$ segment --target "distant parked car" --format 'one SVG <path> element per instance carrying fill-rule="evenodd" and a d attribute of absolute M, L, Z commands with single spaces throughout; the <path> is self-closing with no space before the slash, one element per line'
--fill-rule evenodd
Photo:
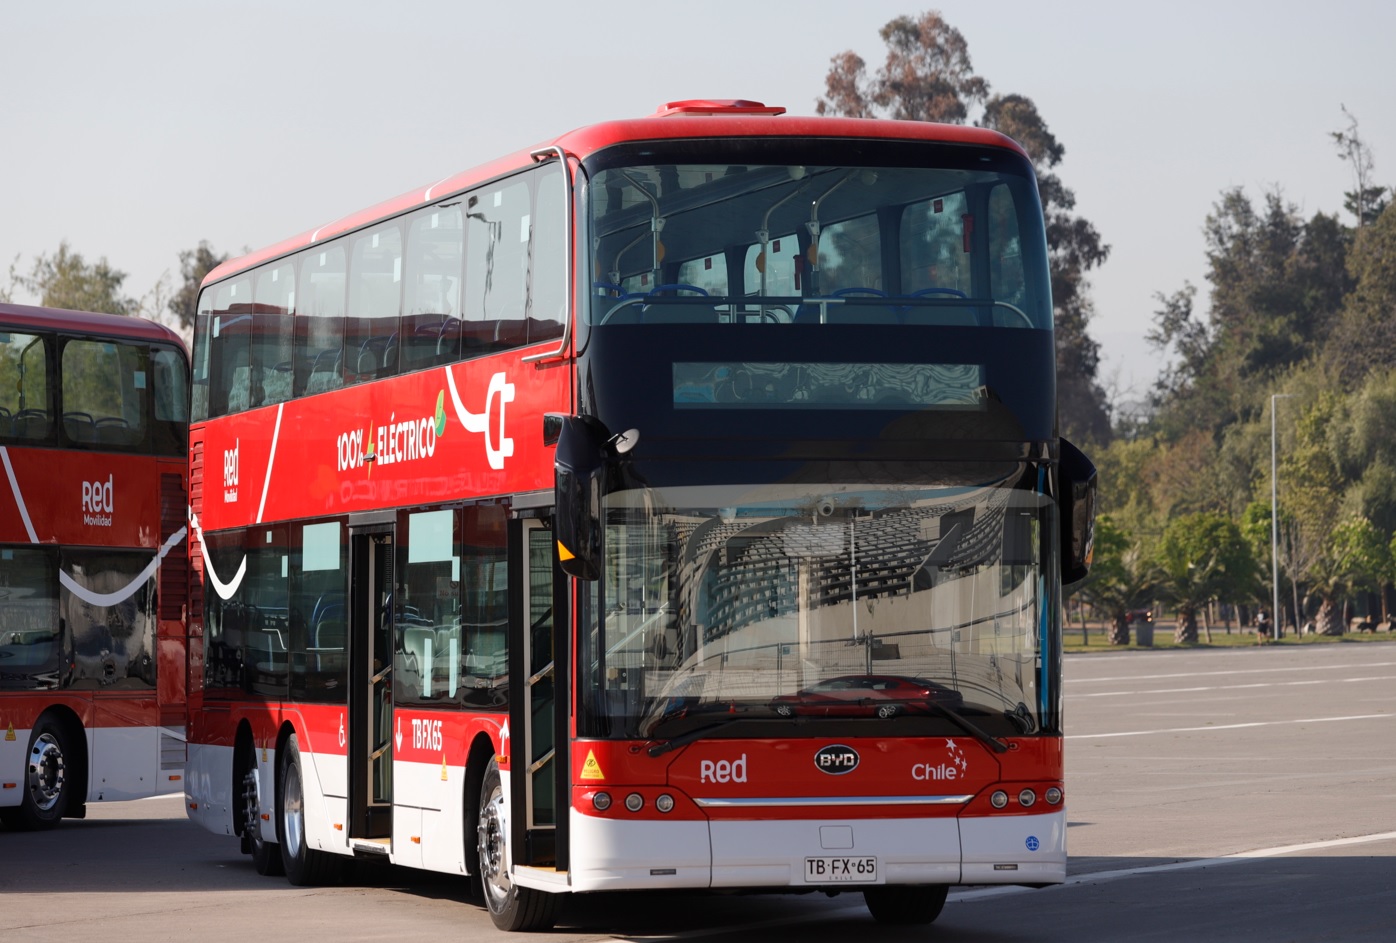
<path fill-rule="evenodd" d="M 1133 609 L 1127 611 L 1127 622 L 1129 625 L 1152 624 L 1153 620 L 1151 609 Z"/>
<path fill-rule="evenodd" d="M 903 713 L 929 713 L 928 702 L 935 701 L 955 710 L 963 703 L 962 695 L 956 690 L 922 679 L 883 675 L 850 675 L 826 679 L 791 695 L 782 695 L 772 700 L 772 709 L 781 716 L 891 717 Z"/>

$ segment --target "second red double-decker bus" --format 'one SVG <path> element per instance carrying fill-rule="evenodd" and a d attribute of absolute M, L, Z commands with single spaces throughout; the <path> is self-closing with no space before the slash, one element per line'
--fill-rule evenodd
<path fill-rule="evenodd" d="M 495 923 L 514 930 L 548 926 L 562 892 L 679 888 L 860 891 L 880 921 L 931 921 L 955 883 L 1060 883 L 1065 873 L 1060 667 L 1060 584 L 1083 574 L 1089 558 L 1094 469 L 1057 434 L 1052 313 L 1042 212 L 1030 163 L 1018 146 L 992 131 L 918 123 L 796 118 L 752 102 L 679 102 L 649 118 L 587 127 L 224 265 L 205 280 L 195 334 L 190 513 L 205 605 L 190 632 L 202 638 L 202 687 L 191 722 L 189 814 L 212 830 L 240 836 L 260 869 L 304 884 L 330 878 L 347 856 L 368 856 L 478 879 Z"/>
<path fill-rule="evenodd" d="M 180 337 L 165 327 L 140 319 L 0 303 L 0 635 L 0 821 L 13 828 L 48 828 L 64 817 L 83 817 L 89 801 L 141 798 L 180 791 L 185 756 L 186 462 L 188 414 L 188 356 Z"/>

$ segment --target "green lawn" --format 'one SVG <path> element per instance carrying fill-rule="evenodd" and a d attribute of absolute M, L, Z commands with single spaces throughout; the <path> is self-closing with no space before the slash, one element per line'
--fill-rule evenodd
<path fill-rule="evenodd" d="M 1242 630 L 1233 625 L 1229 635 L 1223 626 L 1212 626 L 1210 643 L 1201 625 L 1198 629 L 1199 643 L 1192 645 L 1179 645 L 1174 643 L 1175 624 L 1170 620 L 1154 623 L 1152 649 L 1191 649 L 1254 646 L 1258 644 L 1254 630 Z M 1064 650 L 1070 653 L 1133 650 L 1150 650 L 1149 646 L 1138 646 L 1134 630 L 1131 626 L 1131 644 L 1124 646 L 1113 646 L 1109 644 L 1107 627 L 1100 623 L 1088 623 L 1084 635 L 1080 623 L 1066 626 L 1064 633 Z M 1378 642 L 1396 642 L 1396 632 L 1349 633 L 1339 637 L 1315 636 L 1297 636 L 1289 632 L 1277 642 L 1267 641 L 1266 645 L 1294 646 Z"/>

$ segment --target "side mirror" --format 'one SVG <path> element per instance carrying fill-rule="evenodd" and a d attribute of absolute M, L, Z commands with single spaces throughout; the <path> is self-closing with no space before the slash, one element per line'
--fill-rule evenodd
<path fill-rule="evenodd" d="M 1097 497 L 1097 476 L 1095 467 L 1088 457 L 1064 437 L 1060 442 L 1059 482 L 1061 487 L 1060 508 L 1061 568 L 1063 585 L 1079 582 L 1088 575 L 1093 557 L 1094 526 Z"/>
<path fill-rule="evenodd" d="M 545 442 L 556 433 L 555 474 L 555 511 L 554 532 L 561 569 L 572 578 L 590 581 L 598 579 L 601 571 L 602 502 L 607 462 L 606 444 L 609 437 L 597 421 L 581 417 L 550 414 L 545 419 Z"/>

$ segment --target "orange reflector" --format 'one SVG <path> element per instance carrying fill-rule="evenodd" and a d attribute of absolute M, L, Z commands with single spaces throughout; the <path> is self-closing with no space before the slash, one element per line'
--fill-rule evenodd
<path fill-rule="evenodd" d="M 343 823 L 335 823 L 334 828 L 338 831 L 343 831 Z"/>
<path fill-rule="evenodd" d="M 264 821 L 270 821 L 270 813 L 262 813 L 260 817 Z"/>
<path fill-rule="evenodd" d="M 197 810 L 198 808 L 198 803 L 189 803 L 189 808 L 192 810 Z"/>
<path fill-rule="evenodd" d="M 421 840 L 420 836 L 412 836 L 411 839 L 412 843 L 420 844 Z"/>
<path fill-rule="evenodd" d="M 8 789 L 12 789 L 17 787 L 17 783 L 4 783 L 2 788 Z"/>
<path fill-rule="evenodd" d="M 170 775 L 167 779 L 172 782 L 177 782 L 182 780 L 182 775 L 175 774 L 177 775 Z"/>

